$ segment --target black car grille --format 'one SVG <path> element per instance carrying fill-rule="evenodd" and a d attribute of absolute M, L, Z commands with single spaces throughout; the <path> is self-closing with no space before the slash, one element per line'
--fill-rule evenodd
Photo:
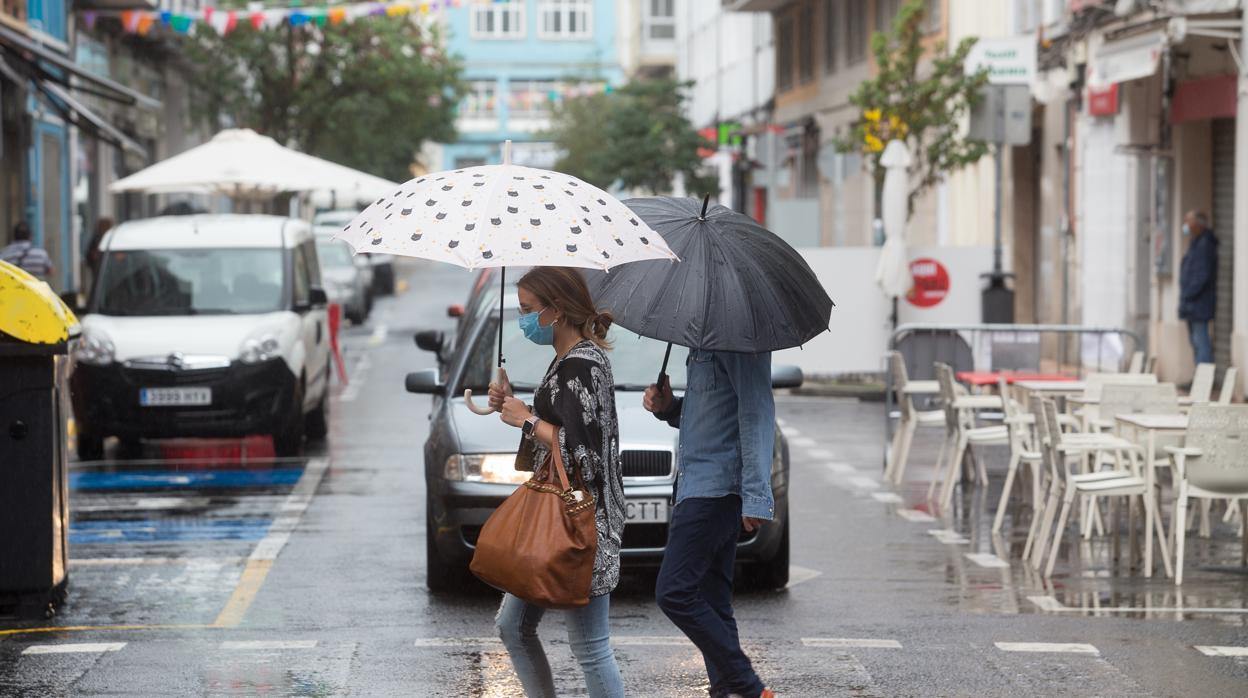
<path fill-rule="evenodd" d="M 672 469 L 672 455 L 671 451 L 651 450 L 647 451 L 635 450 L 621 452 L 622 470 L 623 477 L 667 477 L 671 475 Z"/>

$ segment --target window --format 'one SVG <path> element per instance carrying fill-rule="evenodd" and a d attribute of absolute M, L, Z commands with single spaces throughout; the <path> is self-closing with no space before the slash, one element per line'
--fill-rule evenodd
<path fill-rule="evenodd" d="M 799 83 L 806 83 L 813 79 L 815 71 L 814 46 L 815 25 L 814 18 L 814 7 L 812 2 L 806 2 L 799 8 L 797 55 L 799 78 Z"/>
<path fill-rule="evenodd" d="M 304 245 L 300 245 L 294 249 L 292 286 L 293 290 L 293 302 L 296 307 L 305 306 L 310 303 L 310 287 L 312 283 L 309 272 L 309 263 Z"/>
<path fill-rule="evenodd" d="M 844 8 L 845 12 L 844 34 L 846 47 L 846 65 L 853 65 L 863 61 L 867 58 L 868 34 L 865 0 L 845 0 Z"/>
<path fill-rule="evenodd" d="M 646 0 L 647 13 L 643 19 L 645 37 L 654 40 L 675 40 L 674 0 Z"/>
<path fill-rule="evenodd" d="M 280 250 L 273 248 L 191 248 L 187 249 L 113 251 L 103 261 L 95 309 L 100 314 L 118 316 L 149 316 L 264 313 L 283 309 L 283 268 Z M 309 277 L 297 260 L 294 276 L 301 299 L 306 300 Z M 297 248 L 296 260 L 302 256 Z"/>
<path fill-rule="evenodd" d="M 837 68 L 837 52 L 841 39 L 839 32 L 841 25 L 843 7 L 841 0 L 824 0 L 823 43 L 823 50 L 824 69 L 826 74 L 833 74 Z"/>
<path fill-rule="evenodd" d="M 794 78 L 794 50 L 795 20 L 793 14 L 785 14 L 779 18 L 776 45 L 776 85 L 781 90 L 787 90 L 793 86 Z"/>
<path fill-rule="evenodd" d="M 586 39 L 592 36 L 592 0 L 539 0 L 539 37 L 549 39 Z"/>
<path fill-rule="evenodd" d="M 875 30 L 879 32 L 887 32 L 891 27 L 892 20 L 898 12 L 902 4 L 902 0 L 876 0 L 875 19 Z"/>
<path fill-rule="evenodd" d="M 459 112 L 460 116 L 465 118 L 490 119 L 497 117 L 496 91 L 496 85 L 494 81 L 477 80 L 470 82 L 468 92 L 460 103 Z"/>
<path fill-rule="evenodd" d="M 511 0 L 504 2 L 493 2 L 486 4 L 472 4 L 471 9 L 471 37 L 481 39 L 517 39 L 525 37 L 524 1 L 520 0 Z"/>
<path fill-rule="evenodd" d="M 943 0 L 926 0 L 926 11 L 922 26 L 925 34 L 939 33 L 942 29 L 942 22 Z"/>
<path fill-rule="evenodd" d="M 553 100 L 551 94 L 557 90 L 556 82 L 550 81 L 537 81 L 513 80 L 509 83 L 508 104 L 508 113 L 510 119 L 543 119 L 549 117 Z"/>

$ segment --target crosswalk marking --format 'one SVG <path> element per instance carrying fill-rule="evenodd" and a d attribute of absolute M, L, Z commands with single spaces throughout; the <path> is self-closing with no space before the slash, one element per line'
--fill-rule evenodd
<path fill-rule="evenodd" d="M 1032 642 L 995 642 L 995 646 L 1002 651 L 1011 652 L 1038 653 L 1070 653 L 1099 655 L 1099 650 L 1092 645 L 1081 643 L 1054 643 Z"/>
<path fill-rule="evenodd" d="M 612 643 L 618 646 L 686 646 L 693 647 L 693 643 L 687 638 L 683 636 L 621 636 L 612 638 Z"/>
<path fill-rule="evenodd" d="M 813 439 L 808 437 L 798 437 L 790 439 L 790 445 L 804 448 L 817 446 L 817 442 Z"/>
<path fill-rule="evenodd" d="M 914 509 L 901 509 L 896 512 L 898 516 L 910 522 L 917 523 L 923 523 L 934 522 L 936 519 L 928 513 Z"/>
<path fill-rule="evenodd" d="M 941 543 L 950 545 L 961 544 L 968 544 L 970 541 L 954 530 L 950 529 L 935 529 L 927 531 Z"/>
<path fill-rule="evenodd" d="M 848 482 L 857 487 L 864 489 L 870 489 L 872 490 L 880 488 L 880 483 L 870 477 L 862 476 L 853 476 L 848 478 Z"/>
<path fill-rule="evenodd" d="M 480 637 L 476 638 L 419 638 L 414 641 L 414 646 L 420 648 L 477 647 L 482 646 L 501 645 L 501 639 L 497 637 Z"/>
<path fill-rule="evenodd" d="M 115 652 L 125 647 L 127 643 L 123 642 L 116 642 L 112 643 L 75 643 L 32 645 L 22 650 L 22 655 L 62 654 L 71 653 L 92 653 Z"/>
<path fill-rule="evenodd" d="M 1198 645 L 1193 648 L 1207 656 L 1216 657 L 1248 657 L 1248 647 L 1242 646 L 1210 646 Z"/>
<path fill-rule="evenodd" d="M 827 460 L 833 458 L 834 454 L 830 451 L 826 449 L 817 448 L 807 450 L 807 455 L 810 459 L 817 460 Z"/>
<path fill-rule="evenodd" d="M 796 428 L 788 426 L 782 426 L 781 431 L 785 436 L 791 439 L 800 436 L 801 432 Z"/>
<path fill-rule="evenodd" d="M 247 641 L 223 641 L 220 646 L 221 650 L 241 651 L 258 651 L 292 649 L 313 649 L 317 647 L 318 641 L 314 640 L 291 640 L 283 641 L 249 640 Z"/>
<path fill-rule="evenodd" d="M 991 553 L 967 553 L 963 556 L 980 567 L 991 568 L 1010 568 L 1010 563 Z"/>
<path fill-rule="evenodd" d="M 1032 596 L 1028 596 L 1027 600 L 1042 610 L 1047 611 L 1059 611 L 1068 610 L 1066 606 L 1053 596 L 1047 596 L 1036 595 Z"/>
<path fill-rule="evenodd" d="M 902 649 L 901 643 L 891 639 L 866 639 L 844 638 L 802 638 L 801 642 L 805 647 L 820 648 L 869 648 Z"/>
<path fill-rule="evenodd" d="M 903 498 L 895 493 L 889 492 L 875 492 L 870 495 L 876 500 L 882 503 L 900 503 L 904 501 Z"/>
<path fill-rule="evenodd" d="M 834 473 L 839 474 L 850 474 L 858 472 L 857 470 L 847 463 L 841 462 L 831 462 L 826 464 L 827 468 Z"/>

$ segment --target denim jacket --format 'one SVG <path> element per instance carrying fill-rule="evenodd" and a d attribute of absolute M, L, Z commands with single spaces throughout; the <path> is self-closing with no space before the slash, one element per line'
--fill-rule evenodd
<path fill-rule="evenodd" d="M 666 412 L 657 416 L 680 430 L 676 504 L 691 496 L 704 498 L 737 495 L 741 498 L 743 516 L 770 520 L 774 518 L 774 503 L 771 486 L 771 470 L 775 436 L 775 410 L 771 384 L 771 353 L 751 354 L 691 350 L 687 363 L 687 386 L 683 398 L 678 398 Z"/>

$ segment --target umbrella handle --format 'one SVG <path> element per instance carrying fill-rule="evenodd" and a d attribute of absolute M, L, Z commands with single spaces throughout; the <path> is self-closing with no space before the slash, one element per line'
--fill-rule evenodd
<path fill-rule="evenodd" d="M 661 390 L 667 378 L 666 370 L 669 360 L 672 348 L 672 344 L 670 341 L 667 345 L 662 365 L 657 379 L 656 384 Z"/>
<path fill-rule="evenodd" d="M 473 391 L 470 389 L 465 389 L 464 394 L 464 401 L 469 410 L 478 415 L 485 416 L 492 414 L 497 411 L 488 405 L 484 408 L 478 407 L 473 401 Z M 504 385 L 508 383 L 508 379 L 506 370 L 500 367 L 496 369 L 495 382 Z"/>

